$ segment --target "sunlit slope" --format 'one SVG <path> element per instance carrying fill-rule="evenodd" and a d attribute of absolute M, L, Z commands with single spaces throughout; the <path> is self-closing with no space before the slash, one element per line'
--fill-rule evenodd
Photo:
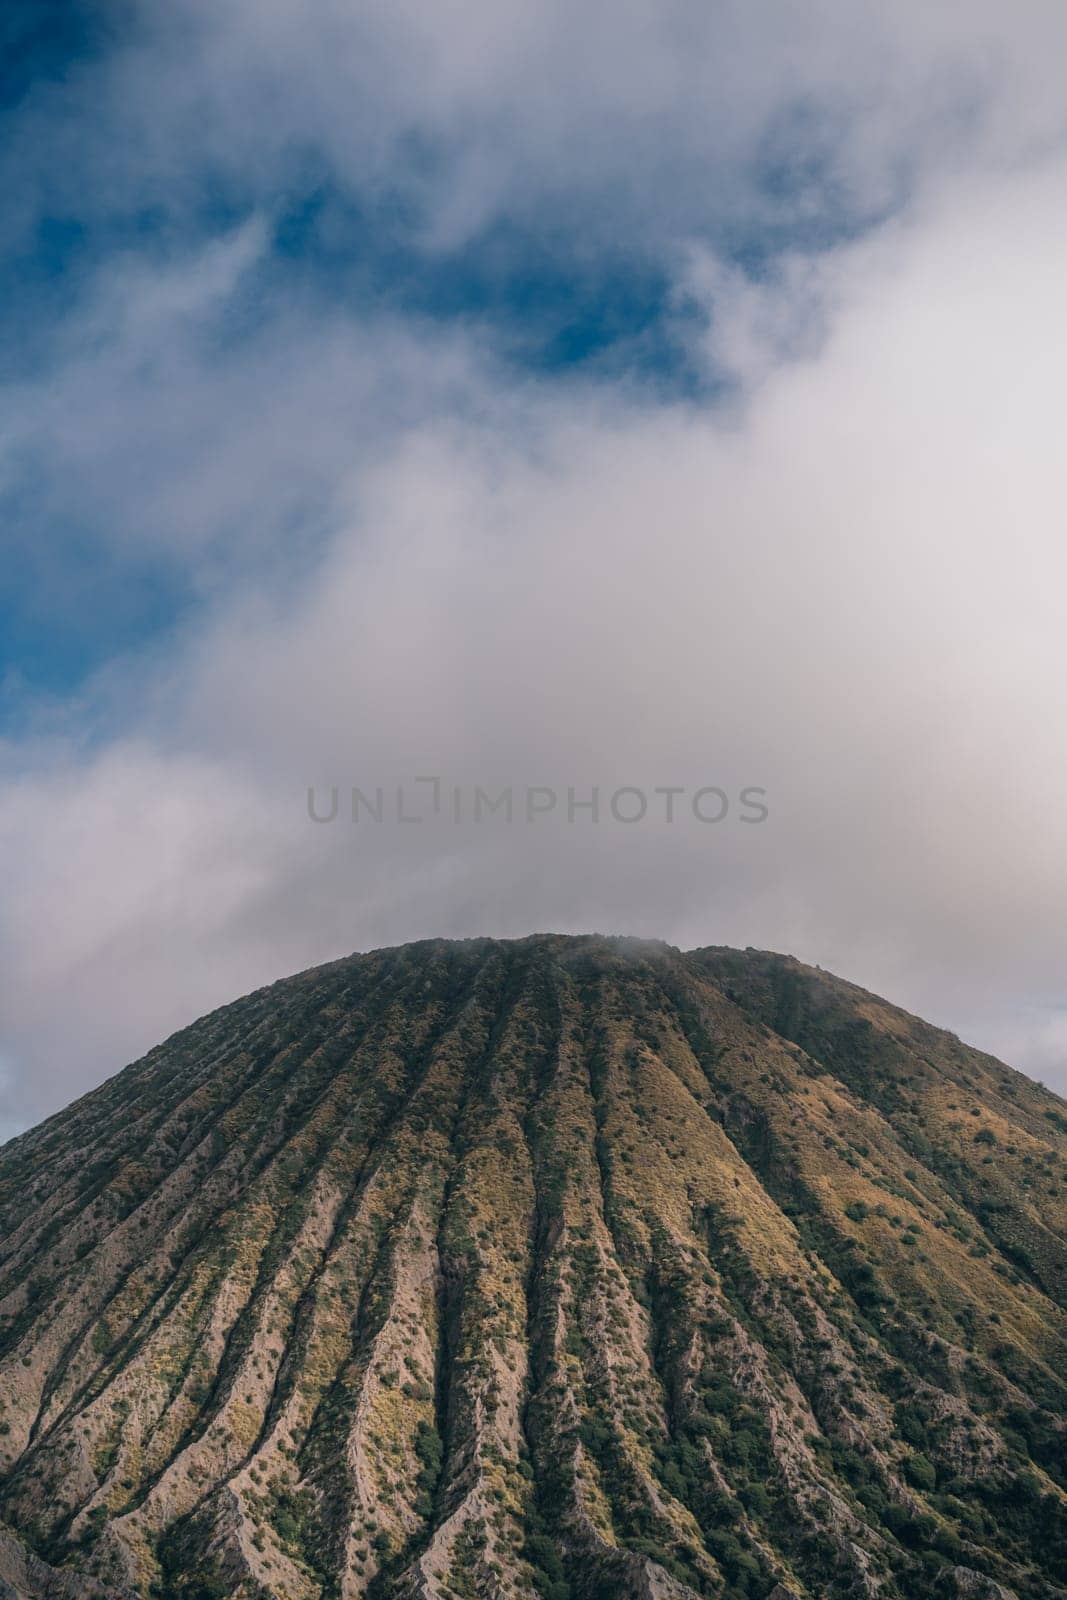
<path fill-rule="evenodd" d="M 426 943 L 342 961 L 272 986 L 203 1019 L 0 1155 L 0 1594 L 63 1595 L 378 1597 L 900 1596 L 1047 1597 L 1067 1593 L 1065 1489 L 1067 1105 L 1019 1075 L 856 988 L 779 956 L 549 936 L 514 942 Z"/>

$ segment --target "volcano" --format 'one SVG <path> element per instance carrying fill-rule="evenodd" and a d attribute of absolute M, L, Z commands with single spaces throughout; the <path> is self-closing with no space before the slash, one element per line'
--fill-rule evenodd
<path fill-rule="evenodd" d="M 1045 1600 L 1067 1595 L 1067 1247 L 1067 1104 L 1017 1072 L 853 985 L 782 955 L 548 934 L 517 941 L 433 941 L 351 957 L 277 983 L 200 1020 L 0 1152 L 0 1596 L 181 1600 L 464 1600 L 772 1600 L 857 1596 Z"/>

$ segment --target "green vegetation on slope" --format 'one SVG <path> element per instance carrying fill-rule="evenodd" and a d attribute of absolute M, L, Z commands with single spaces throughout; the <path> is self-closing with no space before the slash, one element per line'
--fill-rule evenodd
<path fill-rule="evenodd" d="M 145 1596 L 145 1600 L 341 1600 L 427 1597 L 592 1600 L 647 1596 L 748 1600 L 861 1596 L 1049 1600 L 1067 1593 L 1067 1247 L 1067 1106 L 1020 1075 L 851 985 L 777 955 L 547 936 L 514 942 L 432 942 L 345 960 L 272 986 L 207 1017 L 0 1153 L 0 1593 Z"/>

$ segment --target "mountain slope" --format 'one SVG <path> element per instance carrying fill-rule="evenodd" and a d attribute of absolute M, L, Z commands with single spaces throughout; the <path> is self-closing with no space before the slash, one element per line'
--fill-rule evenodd
<path fill-rule="evenodd" d="M 852 986 L 780 956 L 545 935 L 517 942 L 431 942 L 347 959 L 271 986 L 196 1023 L 58 1116 L 0 1150 L 0 1595 L 384 1597 L 587 1597 L 1062 1596 L 1067 1594 L 1067 1462 L 1065 1458 L 1067 1105 L 1020 1075 Z"/>

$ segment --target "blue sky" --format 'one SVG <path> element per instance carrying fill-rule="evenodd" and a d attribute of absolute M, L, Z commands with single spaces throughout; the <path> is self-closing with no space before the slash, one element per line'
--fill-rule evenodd
<path fill-rule="evenodd" d="M 824 252 L 887 217 L 905 194 L 909 139 L 883 153 L 876 195 L 861 192 L 840 165 L 856 109 L 840 84 L 819 100 L 801 75 L 756 125 L 725 178 L 707 171 L 707 150 L 685 129 L 672 129 L 669 105 L 652 107 L 663 149 L 626 133 L 650 168 L 644 190 L 625 171 L 532 173 L 474 203 L 462 225 L 441 227 L 437 217 L 471 139 L 450 115 L 438 129 L 394 107 L 386 151 L 367 164 L 346 162 L 334 124 L 294 129 L 261 159 L 206 120 L 183 151 L 197 85 L 182 82 L 181 49 L 212 46 L 206 8 L 177 6 L 167 24 L 135 4 L 40 5 L 34 0 L 5 8 L 5 105 L 14 177 L 2 274 L 3 344 L 12 385 L 58 382 L 79 340 L 107 340 L 108 330 L 86 312 L 110 270 L 165 269 L 258 218 L 265 231 L 263 250 L 236 299 L 189 329 L 205 367 L 248 353 L 293 299 L 354 326 L 391 317 L 474 334 L 516 383 L 582 383 L 639 388 L 646 400 L 712 402 L 731 381 L 692 348 L 708 307 L 690 303 L 679 281 L 679 256 L 699 244 L 759 282 L 782 254 Z M 72 693 L 100 665 L 188 617 L 204 595 L 170 540 L 148 529 L 118 555 L 102 523 L 115 509 L 80 489 L 93 463 L 77 461 L 64 492 L 48 432 L 10 453 L 3 508 L 17 556 L 0 588 L 4 720 L 18 728 L 24 699 Z M 269 57 L 235 86 L 259 110 L 280 63 Z M 154 144 L 142 131 L 154 75 L 163 87 Z M 969 97 L 955 88 L 942 116 L 964 124 Z M 151 500 L 138 495 L 136 517 L 152 517 Z M 19 149 L 34 149 L 26 171 Z"/>
<path fill-rule="evenodd" d="M 257 983 L 355 947 L 431 934 L 607 927 L 673 939 L 787 947 L 902 999 L 1058 1081 L 1067 1040 L 1055 946 L 1063 885 L 1057 692 L 1063 671 L 1055 416 L 1067 111 L 1058 74 L 1067 22 L 1044 0 L 1020 8 L 853 4 L 469 5 L 180 0 L 168 7 L 13 0 L 3 11 L 0 95 L 0 862 L 12 887 L 0 909 L 0 1127 L 23 1126 L 193 1015 Z M 315 834 L 301 806 L 308 783 L 392 781 L 422 769 L 524 782 L 762 782 L 777 801 L 758 843 L 737 830 L 495 836 Z"/>

